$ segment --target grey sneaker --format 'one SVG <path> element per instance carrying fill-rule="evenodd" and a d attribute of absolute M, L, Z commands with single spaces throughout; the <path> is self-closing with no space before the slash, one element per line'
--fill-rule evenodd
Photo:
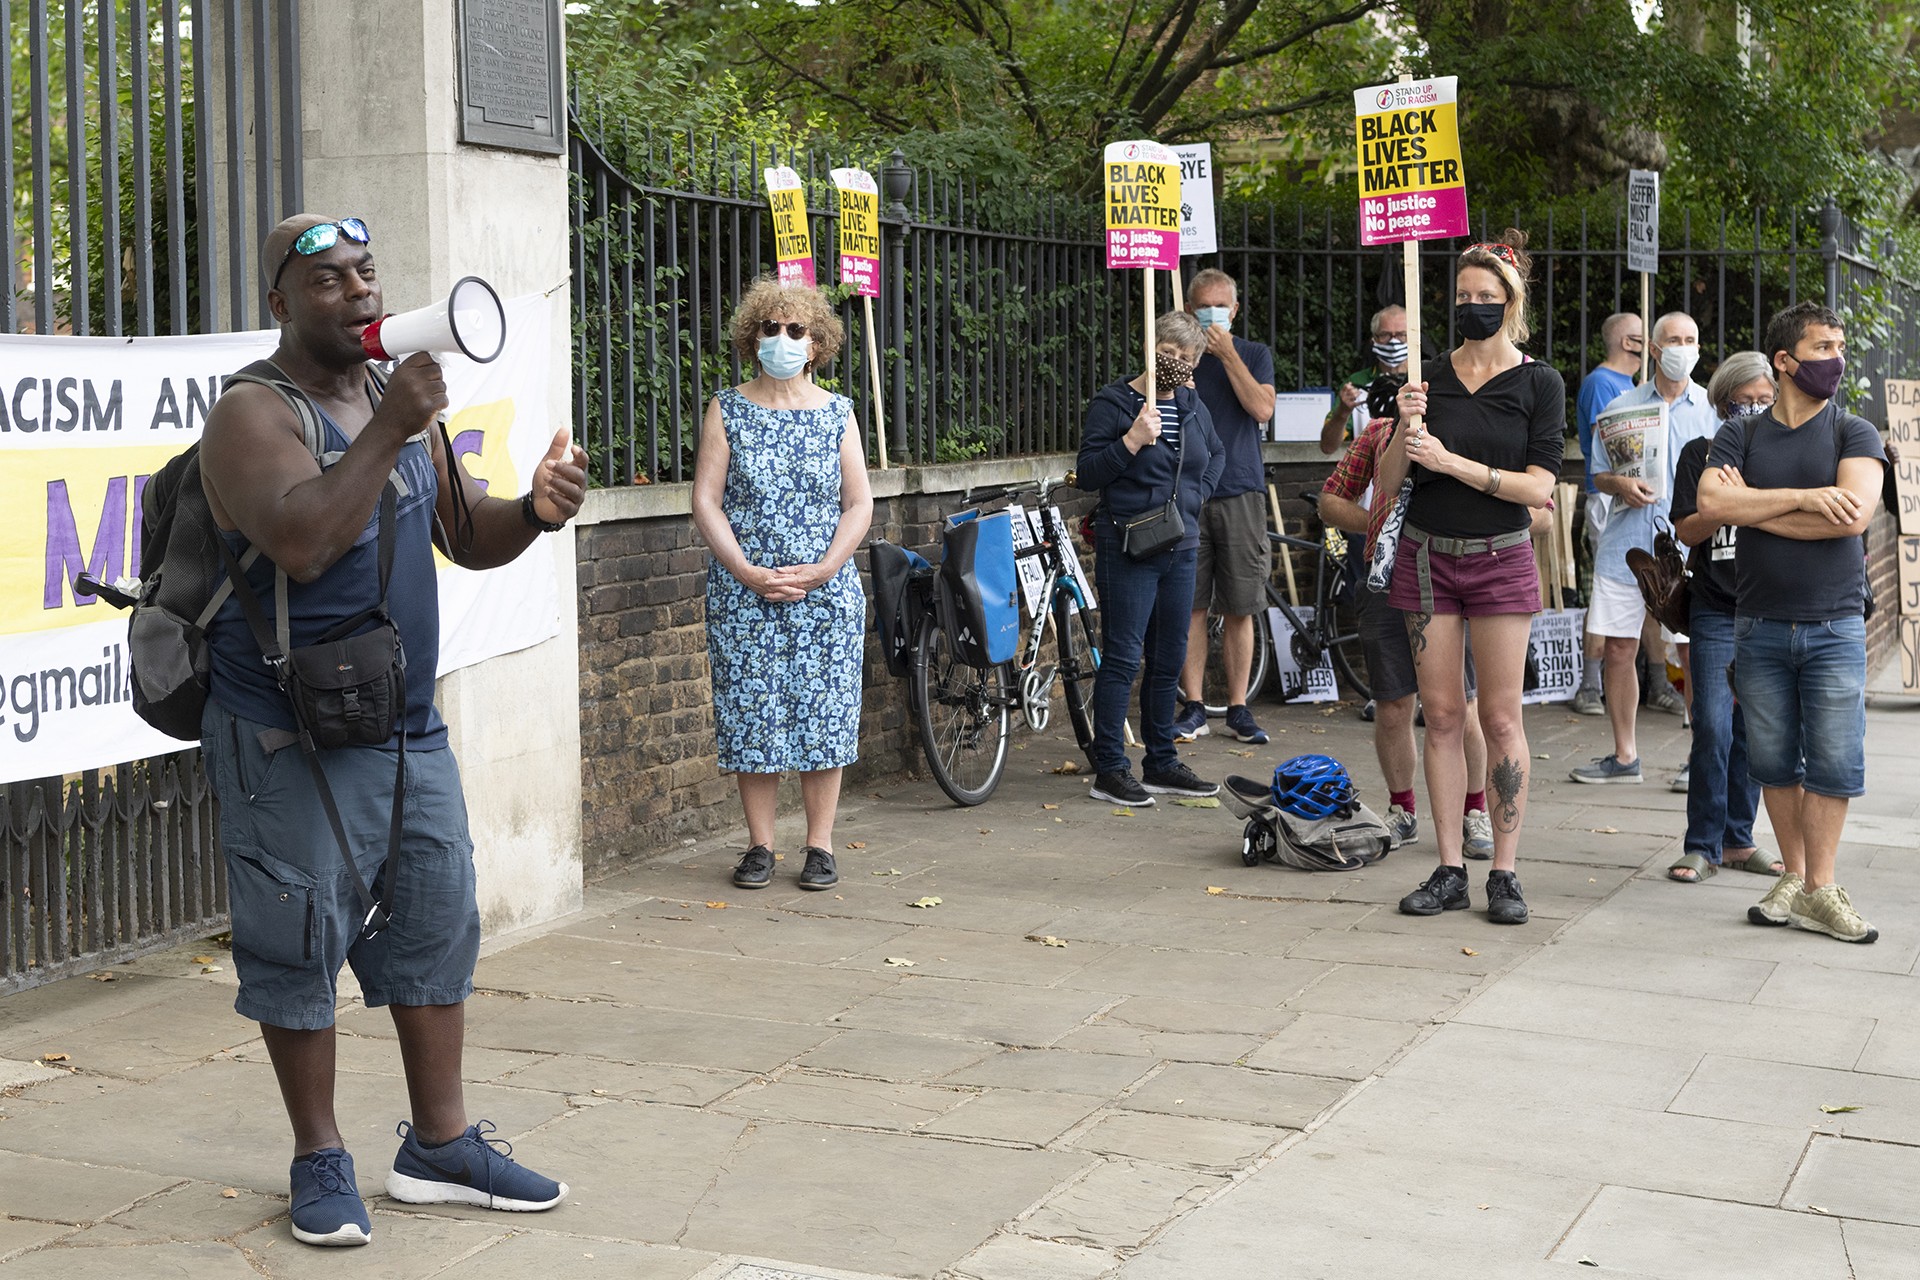
<path fill-rule="evenodd" d="M 1602 691 L 1596 687 L 1590 688 L 1584 686 L 1577 690 L 1573 702 L 1573 710 L 1578 714 L 1590 716 L 1601 716 L 1606 714 Z"/>
<path fill-rule="evenodd" d="M 1571 781 L 1588 784 L 1640 784 L 1643 780 L 1642 768 L 1638 759 L 1623 766 L 1614 755 L 1594 759 L 1589 765 L 1575 767 L 1569 774 Z"/>
<path fill-rule="evenodd" d="M 1176 742 L 1190 742 L 1201 736 L 1206 736 L 1211 732 L 1205 707 L 1201 702 L 1195 701 L 1183 704 L 1173 723 L 1174 738 Z"/>
<path fill-rule="evenodd" d="M 1673 777 L 1670 783 L 1670 791 L 1684 794 L 1690 790 L 1690 767 L 1686 767 Z"/>
<path fill-rule="evenodd" d="M 1685 699 L 1669 685 L 1663 682 L 1660 687 L 1650 692 L 1646 700 L 1646 706 L 1650 709 L 1684 717 L 1687 711 L 1687 705 Z"/>
<path fill-rule="evenodd" d="M 1792 903 L 1805 887 L 1802 876 L 1786 872 L 1780 877 L 1759 902 L 1748 908 L 1747 917 L 1752 924 L 1772 927 L 1785 926 L 1791 923 L 1790 914 Z"/>
<path fill-rule="evenodd" d="M 1483 808 L 1466 811 L 1463 820 L 1463 857 L 1474 860 L 1491 860 L 1494 852 L 1492 828 L 1489 814 Z"/>
<path fill-rule="evenodd" d="M 1385 824 L 1390 832 L 1391 840 L 1390 848 L 1395 849 L 1418 840 L 1418 823 L 1417 814 L 1409 811 L 1399 804 L 1392 804 L 1385 818 Z"/>
<path fill-rule="evenodd" d="M 1877 940 L 1877 929 L 1864 921 L 1852 907 L 1846 891 L 1838 885 L 1828 884 L 1810 893 L 1802 889 L 1791 899 L 1788 911 L 1788 922 L 1800 929 L 1823 933 L 1843 941 L 1864 944 Z"/>

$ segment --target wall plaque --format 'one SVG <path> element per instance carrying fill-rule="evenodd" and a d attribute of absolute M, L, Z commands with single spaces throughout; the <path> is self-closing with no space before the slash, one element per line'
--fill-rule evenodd
<path fill-rule="evenodd" d="M 461 141 L 553 155 L 564 154 L 566 144 L 559 0 L 460 0 L 457 6 Z"/>

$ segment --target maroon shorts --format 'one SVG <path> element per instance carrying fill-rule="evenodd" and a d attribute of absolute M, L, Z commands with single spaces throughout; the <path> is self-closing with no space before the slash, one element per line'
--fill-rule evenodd
<path fill-rule="evenodd" d="M 1456 539 L 1433 537 L 1409 525 L 1404 528 L 1395 560 L 1389 603 L 1394 608 L 1407 612 L 1460 615 L 1468 618 L 1520 613 L 1532 614 L 1540 611 L 1539 579 L 1527 530 L 1488 539 Z"/>

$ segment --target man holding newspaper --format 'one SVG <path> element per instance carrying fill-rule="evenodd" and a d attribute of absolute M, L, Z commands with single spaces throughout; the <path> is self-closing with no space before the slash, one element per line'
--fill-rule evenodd
<path fill-rule="evenodd" d="M 1637 749 L 1636 725 L 1639 697 L 1636 665 L 1646 608 L 1626 558 L 1628 549 L 1636 546 L 1651 552 L 1656 529 L 1668 522 L 1676 462 L 1682 448 L 1695 438 L 1711 438 L 1718 424 L 1705 389 L 1690 378 L 1699 354 L 1698 326 L 1688 315 L 1676 312 L 1660 316 L 1653 328 L 1654 377 L 1615 398 L 1598 417 L 1593 432 L 1593 479 L 1598 490 L 1612 498 L 1612 510 L 1597 549 L 1587 627 L 1591 633 L 1605 637 L 1604 670 L 1607 709 L 1614 737 L 1614 753 L 1571 770 L 1572 781 L 1591 784 L 1643 782 L 1643 772 Z"/>

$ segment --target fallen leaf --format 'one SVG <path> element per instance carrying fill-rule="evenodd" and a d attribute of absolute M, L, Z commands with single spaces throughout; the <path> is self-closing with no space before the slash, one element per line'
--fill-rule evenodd
<path fill-rule="evenodd" d="M 850 841 L 845 847 L 850 850 L 859 850 L 867 848 L 866 842 L 862 841 Z"/>
<path fill-rule="evenodd" d="M 1326 729 L 1319 727 L 1310 727 L 1310 732 L 1314 734 L 1320 734 L 1324 735 L 1327 731 Z"/>
<path fill-rule="evenodd" d="M 1114 816 L 1131 818 L 1134 814 L 1133 809 L 1126 807 L 1117 807 L 1110 812 Z"/>
<path fill-rule="evenodd" d="M 1026 940 L 1039 943 L 1045 946 L 1063 948 L 1068 945 L 1066 941 L 1052 935 L 1027 935 Z"/>
<path fill-rule="evenodd" d="M 884 960 L 885 965 L 892 967 L 915 967 L 915 962 L 910 959 L 898 957 L 886 957 Z"/>
<path fill-rule="evenodd" d="M 908 903 L 911 908 L 930 909 L 942 904 L 942 899 L 937 896 L 925 896 Z"/>
<path fill-rule="evenodd" d="M 984 835 L 988 834 L 992 834 L 992 829 L 982 828 L 983 829 L 978 829 L 980 834 Z"/>
<path fill-rule="evenodd" d="M 1618 834 L 1620 829 L 1610 826 L 1605 827 L 1593 828 L 1591 829 L 1594 833 L 1605 834 Z"/>
<path fill-rule="evenodd" d="M 1858 1112 L 1862 1109 L 1859 1105 L 1822 1105 L 1819 1109 L 1825 1114 L 1838 1114 Z"/>
<path fill-rule="evenodd" d="M 1050 771 L 1057 775 L 1075 775 L 1082 772 L 1081 765 L 1069 759 Z"/>
<path fill-rule="evenodd" d="M 902 874 L 897 868 L 888 868 L 883 870 L 874 870 L 870 872 L 871 875 L 883 877 L 892 876 L 898 876 Z"/>
<path fill-rule="evenodd" d="M 675 915 L 671 916 L 661 917 L 662 920 L 669 921 L 679 921 L 684 922 L 692 920 L 690 916 L 683 916 Z"/>
<path fill-rule="evenodd" d="M 1583 1256 L 1577 1259 L 1577 1265 L 1597 1268 L 1601 1265 L 1587 1256 Z"/>
<path fill-rule="evenodd" d="M 1041 807 L 1045 810 L 1056 810 L 1060 808 L 1060 805 L 1052 803 L 1043 803 Z"/>
<path fill-rule="evenodd" d="M 1334 705 L 1321 710 L 1319 713 L 1324 717 L 1332 716 L 1346 704 L 1342 703 L 1335 703 Z"/>
<path fill-rule="evenodd" d="M 207 955 L 196 955 L 191 958 L 191 962 L 195 964 L 209 964 L 214 962 L 215 957 Z"/>
<path fill-rule="evenodd" d="M 1252 750 L 1229 749 L 1229 754 L 1243 758 L 1252 758 L 1254 754 Z"/>
<path fill-rule="evenodd" d="M 208 965 L 200 969 L 200 974 L 213 974 L 222 972 L 221 966 L 216 965 Z"/>
<path fill-rule="evenodd" d="M 1490 1204 L 1482 1203 L 1477 1206 L 1478 1209 L 1483 1211 L 1490 1209 Z"/>
<path fill-rule="evenodd" d="M 725 901 L 706 901 L 705 906 L 709 909 L 717 910 L 726 909 L 729 904 Z"/>
<path fill-rule="evenodd" d="M 239 1192 L 234 1187 L 224 1187 L 220 1193 L 222 1198 L 232 1199 L 238 1198 Z"/>
<path fill-rule="evenodd" d="M 1209 895 L 1216 896 L 1226 893 L 1227 891 L 1224 887 L 1214 886 L 1206 886 L 1205 892 Z"/>
<path fill-rule="evenodd" d="M 785 854 L 775 852 L 774 856 L 775 862 L 783 862 L 785 859 Z"/>
<path fill-rule="evenodd" d="M 117 980 L 117 975 L 111 971 L 99 971 L 86 975 L 92 980 L 100 982 L 111 982 Z"/>
<path fill-rule="evenodd" d="M 1461 949 L 1461 954 L 1468 956 L 1476 956 L 1480 953 L 1473 948 L 1463 946 Z"/>
<path fill-rule="evenodd" d="M 593 1096 L 608 1096 L 609 1090 L 597 1088 L 590 1091 Z"/>
<path fill-rule="evenodd" d="M 1828 1215 L 1830 1211 L 1824 1207 L 1810 1204 L 1806 1208 L 1812 1212 L 1824 1215 Z"/>
<path fill-rule="evenodd" d="M 70 1060 L 70 1055 L 64 1052 L 48 1052 L 43 1054 L 41 1060 L 44 1062 L 64 1062 Z"/>
<path fill-rule="evenodd" d="M 1213 797 L 1202 797 L 1198 798 L 1178 798 L 1174 800 L 1175 804 L 1184 807 L 1203 809 L 1216 809 L 1220 807 L 1220 801 Z"/>

